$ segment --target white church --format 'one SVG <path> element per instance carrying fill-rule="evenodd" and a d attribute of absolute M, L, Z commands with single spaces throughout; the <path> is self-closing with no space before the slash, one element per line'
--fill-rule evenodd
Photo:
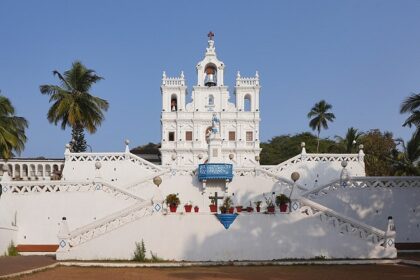
<path fill-rule="evenodd" d="M 55 254 L 58 260 L 132 260 L 136 242 L 143 240 L 148 250 L 162 259 L 172 261 L 212 261 L 334 258 L 363 259 L 396 258 L 398 249 L 410 248 L 420 245 L 420 177 L 366 177 L 365 172 L 363 145 L 357 154 L 314 154 L 307 151 L 303 142 L 301 153 L 275 166 L 259 165 L 260 148 L 259 133 L 260 112 L 259 102 L 260 86 L 258 73 L 253 77 L 242 77 L 238 72 L 233 92 L 236 102 L 232 104 L 228 87 L 224 83 L 225 64 L 217 58 L 213 35 L 211 32 L 203 60 L 196 65 L 197 83 L 192 89 L 192 103 L 187 103 L 187 84 L 183 73 L 178 77 L 169 77 L 163 72 L 161 88 L 162 100 L 161 124 L 162 132 L 161 146 L 162 164 L 157 165 L 130 153 L 128 140 L 123 152 L 75 153 L 66 145 L 63 160 L 37 160 L 15 159 L 1 163 L 0 230 L 0 254 L 13 242 L 21 254 Z M 281 198 L 287 198 L 279 207 L 275 204 Z"/>
<path fill-rule="evenodd" d="M 212 118 L 215 114 L 220 120 L 221 151 L 217 156 L 220 161 L 232 162 L 237 166 L 253 166 L 258 165 L 260 152 L 259 139 L 259 124 L 260 120 L 259 107 L 259 100 L 260 88 L 258 71 L 254 77 L 244 78 L 238 72 L 234 89 L 235 104 L 231 103 L 229 89 L 224 83 L 224 72 L 225 64 L 217 58 L 212 32 L 203 60 L 196 65 L 197 77 L 197 83 L 192 89 L 192 102 L 187 104 L 187 89 L 184 74 L 179 77 L 167 77 L 164 71 L 161 88 L 162 98 L 162 115 L 161 120 L 162 126 L 161 153 L 163 166 L 169 166 L 174 164 L 184 166 L 195 166 L 207 160 L 209 139 Z"/>

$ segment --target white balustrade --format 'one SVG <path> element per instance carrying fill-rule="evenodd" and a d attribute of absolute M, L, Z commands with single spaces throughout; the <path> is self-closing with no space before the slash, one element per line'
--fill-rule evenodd
<path fill-rule="evenodd" d="M 240 77 L 236 79 L 236 86 L 244 86 L 248 87 L 257 86 L 259 85 L 259 78 L 257 77 L 249 77 L 251 78 L 244 77 Z"/>
<path fill-rule="evenodd" d="M 140 218 L 144 217 L 153 213 L 152 205 L 151 202 L 140 202 L 122 210 L 112 214 L 104 218 L 70 232 L 67 241 L 70 245 L 70 247 L 74 247 L 84 243 L 107 233 L 120 227 L 124 225 L 132 222 Z"/>
<path fill-rule="evenodd" d="M 402 177 L 351 177 L 347 180 L 344 181 L 340 179 L 335 180 L 327 184 L 306 192 L 301 195 L 311 199 L 315 199 L 318 197 L 326 195 L 332 191 L 336 191 L 341 189 L 358 188 L 362 189 L 379 188 L 399 188 L 420 187 L 420 177 L 406 177 L 400 176 Z"/>
<path fill-rule="evenodd" d="M 182 78 L 176 77 L 166 77 L 162 79 L 162 85 L 167 86 L 185 86 L 185 79 L 181 77 Z"/>
<path fill-rule="evenodd" d="M 338 230 L 341 234 L 350 234 L 358 237 L 374 244 L 379 245 L 385 247 L 385 241 L 386 239 L 385 232 L 381 230 L 350 218 L 342 215 L 336 212 L 331 209 L 307 199 L 303 198 L 299 198 L 300 208 L 300 212 L 309 216 L 318 215 L 322 221 L 327 223 Z"/>
<path fill-rule="evenodd" d="M 80 192 L 85 192 L 102 191 L 113 195 L 116 197 L 120 197 L 126 200 L 140 201 L 144 201 L 143 199 L 124 190 L 116 187 L 106 182 L 98 181 L 94 182 L 94 181 L 89 182 L 83 181 L 78 182 L 62 181 L 13 181 L 9 182 L 1 182 L 2 191 L 2 195 L 29 195 L 45 193 Z"/>
<path fill-rule="evenodd" d="M 274 174 L 277 174 L 293 165 L 303 162 L 340 162 L 344 161 L 351 162 L 359 162 L 359 158 L 358 154 L 307 154 L 303 155 L 299 154 L 294 157 L 287 160 L 275 166 L 266 170 Z"/>

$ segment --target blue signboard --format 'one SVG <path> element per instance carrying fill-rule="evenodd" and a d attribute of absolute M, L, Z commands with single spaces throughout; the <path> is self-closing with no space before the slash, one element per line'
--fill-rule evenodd
<path fill-rule="evenodd" d="M 208 163 L 206 164 L 200 164 L 198 170 L 198 177 L 200 181 L 207 180 L 211 180 L 220 179 L 232 181 L 233 177 L 233 171 L 232 164 L 214 163 Z"/>

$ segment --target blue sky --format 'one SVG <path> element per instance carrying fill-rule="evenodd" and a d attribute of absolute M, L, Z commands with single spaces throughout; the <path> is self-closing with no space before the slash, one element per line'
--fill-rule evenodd
<path fill-rule="evenodd" d="M 343 135 L 350 125 L 365 131 L 374 128 L 392 131 L 396 137 L 409 138 L 413 130 L 401 126 L 406 116 L 399 114 L 399 107 L 402 100 L 411 93 L 420 91 L 420 1 L 167 1 L 1 1 L 0 2 L 0 88 L 3 94 L 11 99 L 19 115 L 26 117 L 30 123 L 26 148 L 22 156 L 36 156 L 61 157 L 70 136 L 70 129 L 65 130 L 48 123 L 46 114 L 49 107 L 48 98 L 39 94 L 39 84 L 56 83 L 52 70 L 66 71 L 76 58 L 105 78 L 93 88 L 92 93 L 108 100 L 110 105 L 106 120 L 96 134 L 86 136 L 94 151 L 123 151 L 123 140 L 129 138 L 133 146 L 160 140 L 160 113 L 161 105 L 160 82 L 163 69 L 172 77 L 184 71 L 190 88 L 196 82 L 195 65 L 202 58 L 207 42 L 206 35 L 210 29 L 214 32 L 218 57 L 226 63 L 225 80 L 232 90 L 236 71 L 240 70 L 243 76 L 253 75 L 258 69 L 261 80 L 261 123 L 260 134 L 263 141 L 280 134 L 291 134 L 309 130 L 306 114 L 314 103 L 322 99 L 332 104 L 337 119 L 321 136 Z"/>

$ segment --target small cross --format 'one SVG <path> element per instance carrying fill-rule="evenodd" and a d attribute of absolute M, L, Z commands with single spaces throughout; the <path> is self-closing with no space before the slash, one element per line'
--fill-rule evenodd
<path fill-rule="evenodd" d="M 215 35 L 212 31 L 210 31 L 207 36 L 209 37 L 209 40 L 212 40 L 212 42 Z"/>
<path fill-rule="evenodd" d="M 218 201 L 219 199 L 223 199 L 225 197 L 221 196 L 218 196 L 218 194 L 216 191 L 214 196 L 209 196 L 209 198 L 213 200 L 214 199 L 215 201 L 216 209 L 218 209 Z"/>

